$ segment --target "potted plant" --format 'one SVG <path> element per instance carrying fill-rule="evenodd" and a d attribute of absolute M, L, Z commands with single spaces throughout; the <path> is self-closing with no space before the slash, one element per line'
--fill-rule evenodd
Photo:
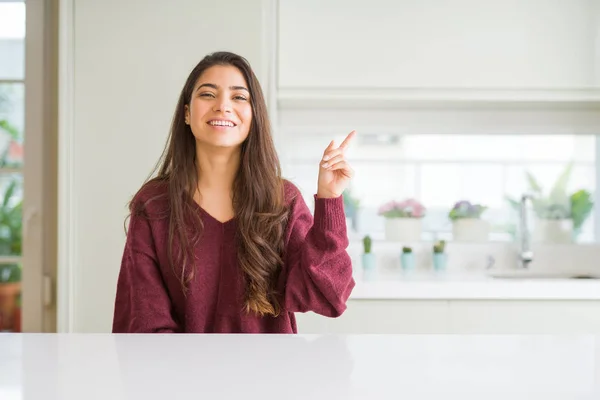
<path fill-rule="evenodd" d="M 452 221 L 453 236 L 453 240 L 458 241 L 487 241 L 489 234 L 489 223 L 481 218 L 482 214 L 487 210 L 487 207 L 480 204 L 474 204 L 466 200 L 461 200 L 455 204 L 448 214 L 449 219 Z"/>
<path fill-rule="evenodd" d="M 402 269 L 407 270 L 413 270 L 415 267 L 415 257 L 412 248 L 408 246 L 404 246 L 402 249 L 401 258 L 401 265 Z"/>
<path fill-rule="evenodd" d="M 371 270 L 375 269 L 376 265 L 376 259 L 375 254 L 371 253 L 372 247 L 372 238 L 368 235 L 363 238 L 363 243 L 364 251 L 362 255 L 362 265 L 365 270 Z"/>
<path fill-rule="evenodd" d="M 21 267 L 17 264 L 6 264 L 4 265 L 0 265 L 0 313 L 2 322 L 2 329 L 11 331 L 15 328 L 14 319 L 18 306 L 18 298 L 21 292 Z"/>
<path fill-rule="evenodd" d="M 382 205 L 378 211 L 378 215 L 385 217 L 385 236 L 387 240 L 396 241 L 417 241 L 421 240 L 422 228 L 422 219 L 425 215 L 426 209 L 418 200 L 410 198 L 400 202 L 392 201 Z"/>
<path fill-rule="evenodd" d="M 13 332 L 21 332 L 22 330 L 22 294 L 23 293 L 19 292 L 16 299 L 16 304 L 15 311 L 13 315 Z"/>
<path fill-rule="evenodd" d="M 7 186 L 0 204 L 0 255 L 5 256 L 20 256 L 22 251 L 22 202 L 15 194 L 17 187 L 18 181 L 14 178 Z M 2 314 L 3 328 L 11 330 L 14 328 L 13 323 L 14 314 L 17 309 L 17 298 L 21 291 L 21 265 L 12 263 L 8 264 L 0 265 L 0 314 Z"/>
<path fill-rule="evenodd" d="M 581 230 L 583 224 L 589 216 L 593 208 L 592 194 L 582 189 L 569 194 L 567 188 L 572 170 L 573 164 L 569 163 L 557 179 L 549 193 L 545 194 L 542 187 L 530 172 L 526 172 L 526 177 L 529 186 L 529 190 L 533 196 L 532 202 L 535 219 L 533 230 L 533 240 L 537 242 L 556 243 L 570 243 L 574 241 Z M 520 201 L 506 197 L 509 202 L 518 213 L 520 209 Z"/>
<path fill-rule="evenodd" d="M 447 257 L 445 251 L 445 247 L 446 243 L 442 240 L 435 242 L 433 246 L 433 264 L 434 270 L 438 271 L 446 269 Z"/>
<path fill-rule="evenodd" d="M 18 182 L 15 178 L 7 186 L 0 204 L 0 255 L 20 256 L 22 252 L 22 200 L 16 198 L 16 194 Z"/>

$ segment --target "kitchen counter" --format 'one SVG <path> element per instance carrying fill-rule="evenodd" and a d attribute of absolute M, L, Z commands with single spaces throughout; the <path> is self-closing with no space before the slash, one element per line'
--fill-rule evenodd
<path fill-rule="evenodd" d="M 451 300 L 455 299 L 474 300 L 600 300 L 600 279 L 527 279 L 495 278 L 481 274 L 461 274 L 426 272 L 422 273 L 404 273 L 400 272 L 380 274 L 370 277 L 358 271 L 355 275 L 356 285 L 351 296 L 351 300 L 411 300 L 422 299 Z"/>
<path fill-rule="evenodd" d="M 328 399 L 426 399 L 597 400 L 600 396 L 600 336 L 520 336 L 370 335 L 346 336 L 256 335 L 121 335 L 99 334 L 0 334 L 0 399 L 7 400 L 85 400 L 222 399 Z"/>

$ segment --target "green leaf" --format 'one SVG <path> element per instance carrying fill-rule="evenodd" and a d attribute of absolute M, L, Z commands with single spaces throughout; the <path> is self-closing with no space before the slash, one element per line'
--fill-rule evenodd
<path fill-rule="evenodd" d="M 0 128 L 7 132 L 13 140 L 18 141 L 20 136 L 19 133 L 18 129 L 5 120 L 0 120 Z"/>
<path fill-rule="evenodd" d="M 520 208 L 520 202 L 508 196 L 505 196 L 505 199 L 514 210 L 518 212 Z"/>
<path fill-rule="evenodd" d="M 18 180 L 12 179 L 7 188 L 0 205 L 0 254 L 5 255 L 20 255 L 22 252 L 22 200 L 15 204 L 13 204 L 15 192 L 17 190 Z"/>
<path fill-rule="evenodd" d="M 573 166 L 573 162 L 569 162 L 566 166 L 562 173 L 560 174 L 550 192 L 547 196 L 544 195 L 542 187 L 530 172 L 526 172 L 526 179 L 534 196 L 532 200 L 533 209 L 538 218 L 545 219 L 564 219 L 571 218 L 571 202 L 567 190 L 568 183 L 570 178 Z M 516 208 L 516 203 L 512 206 Z"/>
<path fill-rule="evenodd" d="M 543 190 L 541 186 L 533 175 L 528 171 L 526 171 L 526 178 L 529 184 L 531 191 L 537 194 L 542 194 Z"/>
<path fill-rule="evenodd" d="M 566 167 L 555 183 L 550 193 L 549 198 L 550 202 L 554 204 L 569 205 L 569 197 L 567 193 L 567 189 L 568 183 L 571 175 L 573 164 L 571 161 Z"/>
<path fill-rule="evenodd" d="M 2 207 L 5 208 L 9 205 L 8 204 L 12 198 L 14 192 L 16 188 L 17 182 L 16 180 L 12 180 L 9 185 L 4 195 L 2 203 Z"/>
<path fill-rule="evenodd" d="M 580 190 L 570 195 L 571 210 L 571 214 L 573 221 L 574 229 L 577 233 L 585 221 L 589 216 L 593 208 L 593 203 L 592 198 L 592 194 L 585 190 Z"/>
<path fill-rule="evenodd" d="M 9 283 L 20 282 L 22 274 L 21 267 L 19 264 L 7 264 L 3 265 L 0 265 L 0 283 Z"/>

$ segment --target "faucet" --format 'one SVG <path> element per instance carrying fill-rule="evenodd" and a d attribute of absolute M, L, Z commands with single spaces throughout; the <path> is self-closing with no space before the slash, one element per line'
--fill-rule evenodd
<path fill-rule="evenodd" d="M 532 200 L 533 196 L 529 194 L 523 194 L 520 201 L 520 239 L 519 264 L 521 268 L 528 268 L 529 264 L 533 261 L 533 252 L 531 248 L 530 233 L 528 229 L 527 222 L 528 218 L 527 209 L 527 200 Z"/>

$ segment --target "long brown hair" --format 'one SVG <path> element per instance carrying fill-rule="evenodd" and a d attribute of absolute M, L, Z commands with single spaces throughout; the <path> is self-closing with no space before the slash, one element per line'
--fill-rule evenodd
<path fill-rule="evenodd" d="M 234 66 L 242 73 L 248 85 L 253 116 L 248 137 L 241 145 L 240 166 L 233 183 L 233 207 L 237 224 L 238 258 L 245 284 L 245 310 L 261 316 L 269 315 L 278 316 L 281 310 L 279 296 L 274 289 L 283 263 L 284 232 L 287 221 L 287 211 L 284 198 L 284 189 L 280 165 L 271 134 L 271 129 L 264 97 L 258 80 L 246 59 L 230 52 L 217 52 L 208 55 L 199 62 L 189 75 L 179 97 L 166 146 L 151 176 L 157 174 L 154 178 L 148 180 L 145 185 L 159 182 L 168 183 L 169 212 L 168 255 L 171 266 L 178 273 L 184 294 L 195 275 L 194 249 L 201 238 L 203 226 L 198 210 L 190 200 L 199 186 L 196 165 L 196 142 L 190 127 L 185 122 L 185 106 L 189 105 L 195 84 L 205 70 L 216 65 Z M 137 213 L 130 204 L 131 213 Z M 179 245 L 174 247 L 175 238 Z M 190 220 L 192 231 L 190 235 Z"/>

